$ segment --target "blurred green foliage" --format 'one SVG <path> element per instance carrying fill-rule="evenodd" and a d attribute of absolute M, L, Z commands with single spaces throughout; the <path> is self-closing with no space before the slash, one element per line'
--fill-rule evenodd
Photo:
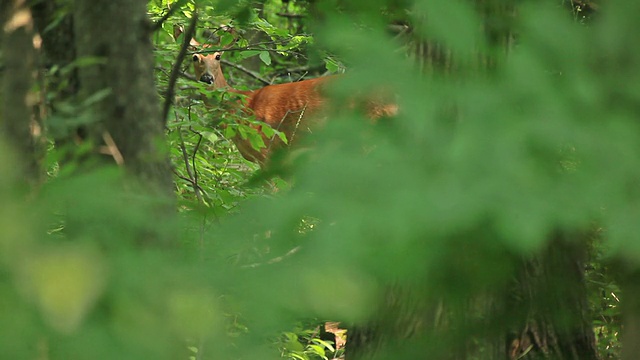
<path fill-rule="evenodd" d="M 0 155 L 0 229 L 0 351 L 2 358 L 97 359 L 217 359 L 322 358 L 331 347 L 298 327 L 300 318 L 362 322 L 377 316 L 377 302 L 391 282 L 412 289 L 417 298 L 439 298 L 455 303 L 504 286 L 513 276 L 512 256 L 529 256 L 546 247 L 553 231 L 600 228 L 587 274 L 598 346 L 604 358 L 619 356 L 619 291 L 605 262 L 620 258 L 633 269 L 640 263 L 639 221 L 640 129 L 637 119 L 640 89 L 640 49 L 631 41 L 640 31 L 637 19 L 640 3 L 611 1 L 591 23 L 576 22 L 558 1 L 520 2 L 513 22 L 517 40 L 509 54 L 496 52 L 479 30 L 487 15 L 469 1 L 329 1 L 317 3 L 322 18 L 304 20 L 303 32 L 275 13 L 284 5 L 278 1 L 265 1 L 262 19 L 249 2 L 209 1 L 189 3 L 154 34 L 158 90 L 163 95 L 179 46 L 171 37 L 173 23 L 186 24 L 193 11 L 199 11 L 202 30 L 231 22 L 243 31 L 262 31 L 267 43 L 250 52 L 230 51 L 224 57 L 234 64 L 256 55 L 260 60 L 254 71 L 266 79 L 296 80 L 307 72 L 317 75 L 346 66 L 348 71 L 333 92 L 342 99 L 363 89 L 390 88 L 400 108 L 399 116 L 373 124 L 357 112 L 340 112 L 308 139 L 314 146 L 290 163 L 292 180 L 252 178 L 257 167 L 241 158 L 227 137 L 213 125 L 229 114 L 208 109 L 188 96 L 203 92 L 191 79 L 178 80 L 179 95 L 187 100 L 172 109 L 166 134 L 173 161 L 179 208 L 174 221 L 158 221 L 152 209 L 159 200 L 141 195 L 133 189 L 123 190 L 121 170 L 108 168 L 80 175 L 56 174 L 34 194 L 27 195 L 14 182 L 11 149 L 0 150 Z M 422 72 L 408 45 L 390 37 L 385 27 L 399 15 L 417 27 L 415 38 L 439 42 L 451 49 L 456 60 L 450 74 Z M 239 89 L 261 86 L 240 70 L 225 65 L 225 74 Z M 147 246 L 141 232 L 163 233 L 174 242 L 170 248 Z M 149 2 L 150 17 L 158 20 L 173 2 L 164 0 Z M 492 72 L 474 68 L 478 56 L 496 57 Z M 302 1 L 291 8 L 311 17 Z M 287 72 L 289 68 L 304 66 L 313 71 Z M 244 37 L 238 47 L 251 44 Z"/>

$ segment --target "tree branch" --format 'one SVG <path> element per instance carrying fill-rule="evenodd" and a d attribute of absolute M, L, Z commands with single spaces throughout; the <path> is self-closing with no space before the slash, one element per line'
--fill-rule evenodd
<path fill-rule="evenodd" d="M 198 184 L 198 172 L 196 164 L 196 157 L 203 139 L 203 135 L 198 132 L 195 132 L 199 135 L 198 141 L 195 147 L 194 148 L 191 160 L 193 172 L 193 178 L 195 183 Z M 204 202 L 201 196 L 200 195 L 199 199 L 200 199 L 203 204 Z M 182 138 L 182 133 L 181 135 L 181 140 Z"/>
<path fill-rule="evenodd" d="M 264 45 L 273 45 L 286 44 L 287 40 L 284 39 L 279 41 L 270 41 L 260 42 L 243 47 L 232 47 L 228 48 L 220 47 L 208 47 L 205 49 L 200 50 L 191 52 L 190 54 L 202 54 L 219 52 L 226 51 L 241 51 L 258 50 L 274 52 L 278 50 L 271 49 L 267 49 L 259 46 Z"/>
<path fill-rule="evenodd" d="M 291 68 L 286 68 L 281 70 L 270 72 L 270 76 L 276 77 L 280 77 L 292 74 L 293 73 L 302 73 L 306 74 L 311 73 L 321 73 L 325 70 L 325 65 L 321 63 L 322 64 L 312 65 L 313 66 L 307 65 Z"/>
<path fill-rule="evenodd" d="M 279 12 L 275 14 L 277 15 L 277 16 L 289 18 L 304 18 L 307 16 L 302 14 L 286 13 Z"/>
<path fill-rule="evenodd" d="M 220 61 L 226 65 L 233 67 L 245 73 L 261 82 L 266 85 L 271 85 L 271 82 L 260 76 L 259 74 L 252 71 L 246 68 L 241 65 L 230 62 L 226 60 L 224 60 Z"/>
<path fill-rule="evenodd" d="M 180 148 L 182 153 L 186 171 L 195 194 L 198 200 L 201 204 L 205 203 L 203 198 L 201 194 L 201 190 L 198 181 L 197 171 L 195 168 L 195 153 L 197 153 L 198 148 L 203 137 L 201 136 L 195 149 L 192 161 L 193 165 L 190 163 L 188 153 L 187 153 L 183 135 L 182 132 L 181 127 L 178 127 L 178 132 L 180 140 Z"/>
<path fill-rule="evenodd" d="M 191 19 L 189 26 L 185 34 L 181 48 L 176 61 L 172 69 L 165 97 L 165 99 L 161 121 L 165 127 L 169 111 L 175 95 L 175 86 L 177 79 L 181 72 L 180 67 L 187 53 L 187 50 L 190 44 L 190 39 L 194 36 L 197 20 L 197 13 L 194 12 Z"/>

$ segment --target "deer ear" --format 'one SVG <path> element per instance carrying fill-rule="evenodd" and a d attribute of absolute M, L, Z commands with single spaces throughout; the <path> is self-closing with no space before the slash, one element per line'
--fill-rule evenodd
<path fill-rule="evenodd" d="M 173 37 L 175 41 L 177 41 L 179 37 L 184 31 L 183 27 L 177 24 L 176 23 L 173 27 Z"/>
<path fill-rule="evenodd" d="M 190 44 L 188 48 L 189 51 L 195 51 L 199 48 L 201 44 L 194 39 L 192 39 L 194 38 L 190 39 Z"/>
<path fill-rule="evenodd" d="M 184 34 L 184 28 L 180 25 L 175 24 L 173 28 L 173 32 L 174 40 L 177 41 L 180 35 Z M 202 45 L 193 38 L 192 38 L 190 39 L 189 40 L 189 50 L 192 51 L 196 50 L 196 48 Z"/>

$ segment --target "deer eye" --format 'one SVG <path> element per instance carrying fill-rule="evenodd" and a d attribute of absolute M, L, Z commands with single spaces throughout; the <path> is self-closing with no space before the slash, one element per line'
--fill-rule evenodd
<path fill-rule="evenodd" d="M 220 60 L 221 59 L 221 55 L 220 54 L 216 54 L 215 57 L 216 60 Z"/>
<path fill-rule="evenodd" d="M 195 62 L 199 60 L 198 56 L 197 55 L 193 55 L 192 60 Z"/>

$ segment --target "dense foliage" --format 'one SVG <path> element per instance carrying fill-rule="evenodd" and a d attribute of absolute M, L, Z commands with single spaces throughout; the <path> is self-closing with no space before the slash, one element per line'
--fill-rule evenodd
<path fill-rule="evenodd" d="M 637 286 L 631 276 L 640 263 L 637 182 L 640 177 L 638 99 L 640 49 L 633 44 L 640 4 L 608 1 L 587 17 L 558 1 L 531 2 L 469 1 L 265 1 L 259 4 L 231 1 L 149 1 L 149 18 L 158 22 L 174 5 L 179 7 L 153 35 L 158 94 L 164 101 L 183 38 L 173 39 L 174 25 L 187 26 L 197 12 L 197 39 L 211 42 L 221 24 L 232 24 L 241 36 L 224 57 L 225 77 L 238 88 L 252 88 L 309 77 L 346 72 L 331 92 L 336 104 L 365 89 L 381 88 L 393 93 L 400 110 L 398 117 L 373 122 L 347 105 L 266 172 L 241 157 L 229 139 L 230 131 L 259 139 L 253 127 L 234 122 L 239 114 L 203 105 L 202 96 L 224 103 L 225 92 L 208 90 L 186 74 L 177 79 L 175 104 L 167 117 L 167 150 L 172 158 L 178 215 L 160 220 L 154 206 L 165 200 L 144 193 L 145 184 L 124 185 L 124 170 L 114 165 L 77 172 L 72 159 L 65 169 L 60 163 L 68 155 L 50 142 L 45 164 L 49 177 L 37 188 L 24 189 L 12 149 L 3 142 L 0 155 L 0 241 L 0 354 L 7 358 L 74 358 L 317 359 L 343 355 L 321 335 L 324 321 L 339 321 L 346 325 L 380 323 L 401 340 L 380 345 L 378 358 L 490 358 L 486 334 L 506 332 L 509 314 L 480 310 L 485 299 L 508 297 L 520 260 L 554 250 L 554 234 L 569 234 L 571 244 L 589 248 L 585 270 L 590 316 L 602 359 L 620 358 L 622 323 L 618 280 Z M 140 233 L 163 233 L 171 245 L 150 246 Z M 428 59 L 419 50 L 436 43 L 447 51 L 438 59 Z M 386 313 L 384 298 L 406 296 L 398 312 Z M 420 316 L 422 335 L 397 334 Z M 406 25 L 406 31 L 390 31 L 390 24 Z M 87 116 L 77 104 L 65 110 Z M 84 155 L 82 145 L 74 148 L 76 159 Z M 190 74 L 188 55 L 180 69 Z"/>

